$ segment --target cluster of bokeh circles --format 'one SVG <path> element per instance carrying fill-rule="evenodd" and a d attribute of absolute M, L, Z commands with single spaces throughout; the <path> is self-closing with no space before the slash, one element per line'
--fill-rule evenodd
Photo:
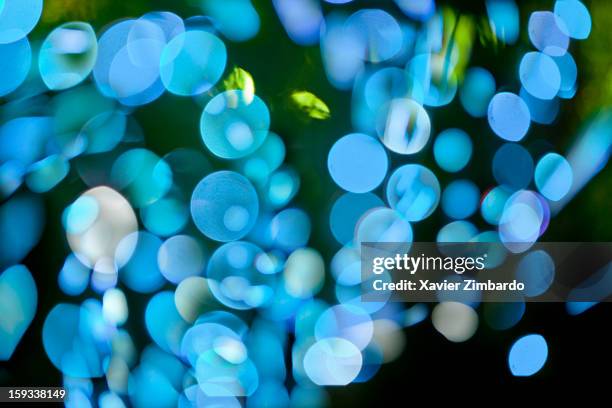
<path fill-rule="evenodd" d="M 351 92 L 353 132 L 338 139 L 329 151 L 327 164 L 330 176 L 344 192 L 336 200 L 330 212 L 330 229 L 341 247 L 332 261 L 332 271 L 337 283 L 336 294 L 342 305 L 347 303 L 348 286 L 360 283 L 358 262 L 361 242 L 395 242 L 407 244 L 419 240 L 412 227 L 441 209 L 444 223 L 437 232 L 436 242 L 473 242 L 496 243 L 486 266 L 498 266 L 508 254 L 524 254 L 515 274 L 535 288 L 527 297 L 537 296 L 549 289 L 554 277 L 554 264 L 545 250 L 527 252 L 546 231 L 551 217 L 599 170 L 584 163 L 590 154 L 599 167 L 607 163 L 611 142 L 600 128 L 586 130 L 568 160 L 554 149 L 553 141 L 538 140 L 529 147 L 523 145 L 532 126 L 552 124 L 558 116 L 560 101 L 574 97 L 577 87 L 577 67 L 569 51 L 570 41 L 587 39 L 592 25 L 588 9 L 578 0 L 556 0 L 553 11 L 536 11 L 530 15 L 527 28 L 533 50 L 524 54 L 516 70 L 521 90 L 510 93 L 510 85 L 498 84 L 493 74 L 483 66 L 469 66 L 475 23 L 468 17 L 446 8 L 437 11 L 434 1 L 398 1 L 394 2 L 410 20 L 401 19 L 382 9 L 365 9 L 349 14 L 336 9 L 321 19 L 321 51 L 326 74 L 333 87 Z M 439 293 L 440 302 L 430 314 L 434 328 L 451 341 L 462 342 L 473 336 L 479 323 L 480 294 L 460 297 Z M 546 340 L 537 333 L 518 338 L 508 354 L 509 371 L 516 376 L 531 376 L 542 368 L 548 356 Z M 489 0 L 485 2 L 492 42 L 512 45 L 518 41 L 520 30 L 518 5 L 512 0 Z M 457 98 L 466 115 L 489 124 L 489 134 L 469 135 L 466 131 L 434 123 L 435 113 Z M 489 327 L 504 331 L 519 323 L 525 311 L 525 302 L 483 304 L 482 316 Z M 478 162 L 490 163 L 490 172 L 496 184 L 482 185 L 483 181 L 468 179 L 476 144 L 497 145 L 492 157 L 477 157 Z M 365 303 L 358 306 L 376 320 L 390 305 Z M 568 312 L 576 315 L 592 305 L 569 303 Z M 610 113 L 604 113 L 594 122 L 610 124 Z M 307 42 L 286 26 L 288 34 L 297 42 Z M 430 153 L 436 166 L 423 165 Z M 580 172 L 583 180 L 577 184 L 574 173 Z M 304 0 L 297 3 L 312 7 L 314 2 Z"/>
<path fill-rule="evenodd" d="M 499 92 L 493 74 L 483 67 L 468 67 L 473 25 L 450 9 L 438 9 L 433 0 L 395 0 L 396 16 L 377 8 L 345 13 L 341 4 L 351 0 L 328 0 L 333 9 L 325 16 L 319 0 L 273 0 L 274 8 L 290 39 L 301 46 L 320 44 L 323 66 L 332 86 L 351 92 L 353 132 L 336 140 L 326 159 L 331 178 L 344 191 L 330 209 L 329 228 L 341 247 L 329 264 L 309 243 L 312 225 L 308 214 L 291 204 L 301 185 L 298 173 L 286 163 L 284 139 L 271 131 L 271 113 L 246 70 L 230 68 L 228 52 L 231 42 L 250 40 L 259 32 L 260 19 L 250 0 L 199 1 L 203 15 L 184 18 L 165 10 L 115 22 L 97 33 L 88 23 L 76 21 L 59 25 L 39 44 L 31 45 L 27 37 L 41 16 L 43 0 L 0 0 L 0 97 L 4 98 L 0 131 L 0 233 L 3 239 L 0 249 L 0 328 L 0 359 L 8 360 L 36 314 L 37 290 L 32 274 L 20 264 L 40 240 L 46 221 L 42 195 L 66 180 L 80 180 L 89 188 L 65 207 L 61 220 L 70 250 L 58 275 L 58 285 L 68 299 L 45 312 L 42 340 L 48 359 L 62 373 L 69 397 L 66 406 L 136 407 L 197 406 L 325 406 L 329 399 L 324 387 L 369 381 L 384 363 L 397 359 L 404 347 L 404 329 L 429 318 L 429 306 L 361 301 L 360 242 L 414 242 L 413 226 L 440 209 L 449 221 L 437 233 L 438 242 L 502 242 L 514 253 L 525 252 L 545 231 L 551 217 L 596 171 L 583 162 L 590 151 L 608 142 L 600 135 L 612 119 L 607 114 L 584 132 L 587 143 L 569 160 L 548 148 L 537 159 L 521 144 L 533 123 L 550 124 L 555 120 L 561 99 L 570 99 L 576 92 L 577 67 L 569 52 L 570 39 L 588 38 L 591 22 L 587 9 L 577 0 L 557 0 L 553 11 L 533 12 L 527 26 L 534 51 L 524 54 L 518 70 L 520 92 Z M 144 132 L 132 114 L 140 106 L 155 102 L 164 92 L 191 99 L 203 108 L 199 124 L 202 149 L 180 148 L 161 156 L 146 148 Z M 467 115 L 487 121 L 501 142 L 490 163 L 496 184 L 484 190 L 461 174 L 471 164 L 476 137 L 454 127 L 434 134 L 433 111 L 451 103 L 457 96 Z M 461 302 L 441 301 L 431 312 L 433 327 L 451 342 L 467 341 L 479 325 L 478 297 Z M 533 333 L 517 339 L 508 354 L 509 371 L 516 376 L 532 376 L 546 363 L 548 348 L 544 337 Z M 492 38 L 506 44 L 516 43 L 520 29 L 517 5 L 511 0 L 488 0 L 486 4 Z M 484 304 L 483 318 L 494 330 L 507 330 L 523 318 L 525 303 Z M 532 278 L 550 282 L 555 270 L 545 252 L 525 255 L 518 273 L 543 272 Z M 437 168 L 428 168 L 410 157 L 431 149 Z M 470 219 L 479 213 L 492 228 L 480 232 Z M 131 310 L 133 297 L 147 300 L 143 316 Z M 458 176 L 442 187 L 437 171 Z M 133 337 L 144 331 L 150 340 L 142 348 Z M 333 297 L 319 296 L 325 284 L 333 288 Z M 230 72 L 242 81 L 222 81 Z M 210 155 L 223 164 L 221 169 L 211 164 Z"/>

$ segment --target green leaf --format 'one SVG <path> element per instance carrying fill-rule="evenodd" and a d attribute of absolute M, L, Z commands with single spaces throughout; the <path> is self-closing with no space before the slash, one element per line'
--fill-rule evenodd
<path fill-rule="evenodd" d="M 297 108 L 308 115 L 311 118 L 320 120 L 324 120 L 330 118 L 330 109 L 322 100 L 312 93 L 307 91 L 296 91 L 291 94 L 291 99 Z"/>

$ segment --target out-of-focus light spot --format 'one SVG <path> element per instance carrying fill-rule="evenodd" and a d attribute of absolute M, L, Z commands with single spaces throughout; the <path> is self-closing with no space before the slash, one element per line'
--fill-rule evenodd
<path fill-rule="evenodd" d="M 15 160 L 5 162 L 0 165 L 0 198 L 3 199 L 13 194 L 22 184 L 25 171 L 24 166 Z"/>
<path fill-rule="evenodd" d="M 6 44 L 0 43 L 0 97 L 8 94 L 15 90 L 24 82 L 31 67 L 32 57 L 31 47 L 27 38 L 22 38 L 20 40 Z M 3 17 L 0 14 L 0 25 Z M 0 27 L 0 37 L 2 36 Z M 21 3 L 20 1 L 12 3 Z"/>
<path fill-rule="evenodd" d="M 542 195 L 548 199 L 554 201 L 559 201 L 570 191 L 573 181 L 573 172 L 571 167 L 567 160 L 561 155 L 554 153 L 548 153 L 538 161 L 535 171 L 535 183 Z"/>
<path fill-rule="evenodd" d="M 245 41 L 251 39 L 258 33 L 260 26 L 260 19 L 256 10 L 253 6 L 250 0 L 228 0 L 221 2 L 214 0 L 202 0 L 201 6 L 205 14 L 211 16 L 214 22 L 215 26 L 224 36 L 233 41 Z"/>
<path fill-rule="evenodd" d="M 101 93 L 107 97 L 119 99 L 121 103 L 130 106 L 142 105 L 158 98 L 163 93 L 164 88 L 159 78 L 160 73 L 159 62 L 160 55 L 166 40 L 164 33 L 161 28 L 154 23 L 145 19 L 135 20 L 131 19 L 119 22 L 112 26 L 103 33 L 98 42 L 98 56 L 93 71 L 94 80 Z"/>
<path fill-rule="evenodd" d="M 274 0 L 273 2 L 275 9 L 284 28 L 290 38 L 296 43 L 303 46 L 312 45 L 318 43 L 321 28 L 323 21 L 323 16 L 319 0 Z"/>
<path fill-rule="evenodd" d="M 160 239 L 156 236 L 144 231 L 133 232 L 123 238 L 117 246 L 115 258 L 117 265 L 122 266 L 119 272 L 119 276 L 128 288 L 141 293 L 150 293 L 155 291 L 162 287 L 165 282 L 164 278 L 159 269 L 157 258 L 158 253 L 162 243 Z"/>
<path fill-rule="evenodd" d="M 330 118 L 330 109 L 319 97 L 308 91 L 296 91 L 291 94 L 291 99 L 298 109 L 302 111 L 311 118 L 322 120 Z"/>
<path fill-rule="evenodd" d="M 378 186 L 383 180 L 386 175 L 388 167 L 388 157 L 382 145 L 375 139 L 364 134 L 353 133 L 340 138 L 332 147 L 329 153 L 327 162 L 329 172 L 332 178 L 341 188 L 354 193 L 364 193 L 372 190 Z"/>
<path fill-rule="evenodd" d="M 431 131 L 431 125 L 429 117 L 424 108 L 414 100 L 406 98 L 398 98 L 390 101 L 389 104 L 379 111 L 378 121 L 377 132 L 385 146 L 392 151 L 401 154 L 414 154 L 420 152 L 425 146 L 429 139 Z"/>
<path fill-rule="evenodd" d="M 485 194 L 484 198 L 481 203 L 481 215 L 485 221 L 492 225 L 498 225 L 500 219 L 503 211 L 504 206 L 511 193 L 505 186 L 496 186 Z"/>
<path fill-rule="evenodd" d="M 206 279 L 198 276 L 194 276 L 183 279 L 178 285 L 175 291 L 175 305 L 177 310 L 183 319 L 188 323 L 192 323 L 202 314 L 207 310 L 212 308 L 215 302 Z"/>
<path fill-rule="evenodd" d="M 355 231 L 354 244 L 358 247 L 363 242 L 395 242 L 408 243 L 412 242 L 413 236 L 412 228 L 408 220 L 397 211 L 384 207 L 379 207 L 368 211 L 361 217 L 356 226 Z"/>
<path fill-rule="evenodd" d="M 5 122 L 0 129 L 0 162 L 14 161 L 25 168 L 35 162 L 43 158 L 46 151 L 46 147 L 53 132 L 53 120 L 48 117 L 21 117 Z"/>
<path fill-rule="evenodd" d="M 303 361 L 304 369 L 309 379 L 318 385 L 324 386 L 337 385 L 346 385 L 352 382 L 357 376 L 361 370 L 363 361 L 359 349 L 349 341 L 342 338 L 333 337 L 320 340 L 315 343 L 307 350 Z"/>
<path fill-rule="evenodd" d="M 439 243 L 457 242 L 461 243 L 470 241 L 478 234 L 478 230 L 472 223 L 465 221 L 454 221 L 442 227 L 438 232 L 436 240 Z"/>
<path fill-rule="evenodd" d="M 36 286 L 31 274 L 25 266 L 21 265 L 17 265 L 9 268 L 0 274 L 0 361 L 8 361 L 34 317 L 36 311 L 38 298 Z"/>
<path fill-rule="evenodd" d="M 352 85 L 355 78 L 361 70 L 363 66 L 363 62 L 362 58 L 364 45 L 359 37 L 354 35 L 347 27 L 345 23 L 346 19 L 344 15 L 332 13 L 326 17 L 325 23 L 322 25 L 321 36 L 321 51 L 323 62 L 327 77 L 336 88 L 343 89 L 349 89 Z"/>
<path fill-rule="evenodd" d="M 441 203 L 442 209 L 450 218 L 458 219 L 462 219 L 470 217 L 477 210 L 480 196 L 480 193 L 477 186 L 472 182 L 468 180 L 456 180 L 449 184 L 444 190 Z"/>
<path fill-rule="evenodd" d="M 555 98 L 546 100 L 535 97 L 529 93 L 526 89 L 522 87 L 520 92 L 520 96 L 527 105 L 529 109 L 532 122 L 549 125 L 555 121 L 559 112 L 560 103 L 558 98 Z M 561 90 L 558 95 L 561 96 Z"/>
<path fill-rule="evenodd" d="M 575 88 L 577 76 L 577 68 L 576 63 L 572 55 L 568 52 L 562 56 L 553 58 L 559 69 L 561 77 L 560 90 L 559 97 L 565 97 L 563 93 L 569 93 Z"/>
<path fill-rule="evenodd" d="M 406 15 L 411 18 L 418 21 L 426 21 L 433 15 L 436 10 L 436 5 L 434 0 L 394 0 L 395 2 L 402 11 Z"/>
<path fill-rule="evenodd" d="M 191 201 L 191 214 L 194 222 L 200 231 L 209 238 L 219 241 L 226 242 L 242 238 L 253 228 L 259 211 L 259 206 L 257 194 L 251 183 L 243 176 L 237 173 L 229 171 L 218 171 L 207 176 L 195 187 Z"/>
<path fill-rule="evenodd" d="M 180 351 L 183 334 L 187 331 L 188 327 L 187 323 L 183 320 L 176 308 L 174 300 L 174 292 L 165 291 L 157 294 L 152 297 L 147 306 L 145 313 L 145 322 L 148 333 L 158 346 L 166 351 L 179 355 Z"/>
<path fill-rule="evenodd" d="M 160 77 L 167 90 L 172 93 L 185 96 L 197 95 L 207 91 L 219 81 L 225 69 L 227 58 L 227 52 L 225 46 L 221 40 L 213 34 L 203 31 L 195 30 L 181 33 L 170 41 L 165 47 L 161 55 L 160 70 Z"/>
<path fill-rule="evenodd" d="M 241 173 L 258 185 L 263 185 L 268 181 L 270 176 L 283 162 L 286 151 L 285 146 L 280 136 L 270 131 L 263 144 L 253 153 L 249 156 L 235 162 L 237 167 Z"/>
<path fill-rule="evenodd" d="M 508 199 L 504 207 L 503 213 L 499 222 L 499 231 L 500 239 L 509 250 L 515 253 L 523 252 L 532 246 L 541 234 L 542 230 L 542 226 L 548 223 L 549 213 L 547 205 L 545 200 L 541 200 L 536 193 L 526 190 L 519 190 Z"/>
<path fill-rule="evenodd" d="M 583 3 L 577 0 L 556 0 L 554 8 L 554 13 L 557 18 L 562 20 L 564 24 L 560 28 L 563 32 L 572 38 L 580 40 L 586 39 L 590 35 L 592 22 L 588 9 Z"/>
<path fill-rule="evenodd" d="M 525 284 L 525 289 L 522 293 L 528 297 L 533 297 L 538 296 L 546 292 L 554 280 L 555 270 L 554 262 L 548 254 L 542 250 L 538 250 L 529 253 L 522 258 L 517 267 L 516 274 L 517 280 Z"/>
<path fill-rule="evenodd" d="M 439 332 L 450 341 L 455 342 L 464 342 L 473 336 L 478 326 L 478 316 L 473 308 L 462 303 L 454 302 L 442 302 L 435 307 L 432 313 L 432 322 L 437 331 Z"/>
<path fill-rule="evenodd" d="M 371 209 L 384 206 L 383 202 L 377 195 L 370 193 L 361 194 L 351 193 L 345 193 L 336 200 L 330 212 L 330 228 L 333 235 L 340 244 L 345 244 L 352 240 L 354 235 L 355 227 L 358 221 L 364 213 Z"/>
<path fill-rule="evenodd" d="M 0 3 L 0 44 L 4 44 L 13 43 L 24 38 L 35 27 L 39 20 L 42 12 L 43 4 L 43 0 L 5 0 Z"/>
<path fill-rule="evenodd" d="M 286 206 L 294 197 L 298 192 L 300 184 L 300 180 L 298 174 L 291 167 L 285 167 L 271 174 L 266 187 L 266 201 L 274 208 L 278 208 Z"/>
<path fill-rule="evenodd" d="M 127 321 L 128 315 L 128 309 L 127 300 L 124 293 L 119 289 L 110 289 L 106 291 L 105 290 L 102 301 L 102 309 L 103 315 L 106 321 L 116 326 L 121 326 Z"/>
<path fill-rule="evenodd" d="M 126 406 L 120 396 L 112 392 L 106 391 L 101 393 L 98 399 L 98 406 L 101 408 L 125 408 Z"/>
<path fill-rule="evenodd" d="M 515 94 L 506 92 L 495 94 L 488 106 L 488 121 L 491 128 L 500 138 L 511 141 L 519 141 L 525 136 L 529 128 L 531 119 L 529 109 L 525 102 L 521 98 Z"/>
<path fill-rule="evenodd" d="M 311 224 L 309 217 L 304 211 L 294 208 L 290 208 L 282 211 L 274 216 L 270 223 L 270 234 L 275 246 L 286 251 L 290 251 L 305 246 L 310 238 Z"/>
<path fill-rule="evenodd" d="M 39 241 L 44 227 L 45 217 L 45 213 L 43 203 L 39 197 L 31 194 L 20 194 L 10 198 L 0 206 L 0 236 L 6 237 L 0 241 L 0 266 L 3 267 L 19 263 L 32 249 Z"/>
<path fill-rule="evenodd" d="M 392 208 L 396 210 L 405 217 L 406 220 L 416 222 L 424 219 L 431 215 L 438 205 L 440 198 L 440 185 L 434 173 L 424 166 L 416 164 L 409 164 L 400 167 L 393 172 L 387 184 L 386 193 L 387 200 Z"/>
<path fill-rule="evenodd" d="M 250 97 L 240 90 L 230 90 L 215 96 L 206 106 L 202 114 L 200 122 L 200 130 L 203 142 L 210 151 L 216 156 L 227 159 L 238 159 L 249 155 L 257 150 L 264 142 L 268 134 L 270 119 L 269 111 L 265 103 L 257 96 Z"/>
<path fill-rule="evenodd" d="M 382 362 L 391 362 L 400 356 L 404 349 L 405 343 L 406 342 L 402 328 L 399 324 L 392 320 L 388 319 L 377 319 L 373 321 L 374 326 L 373 343 L 375 345 L 379 348 L 382 354 Z"/>
<path fill-rule="evenodd" d="M 514 0 L 486 0 L 486 7 L 489 18 L 489 23 L 497 39 L 498 39 L 507 44 L 514 44 L 518 38 L 519 32 L 519 10 Z"/>
<path fill-rule="evenodd" d="M 132 404 L 136 407 L 168 407 L 177 405 L 178 392 L 166 376 L 163 371 L 150 364 L 141 364 L 130 374 L 129 391 L 128 393 Z"/>
<path fill-rule="evenodd" d="M 560 90 L 561 82 L 561 75 L 558 66 L 551 57 L 545 54 L 537 52 L 529 52 L 523 56 L 520 64 L 519 75 L 523 87 L 532 95 L 537 98 L 545 100 L 549 100 L 555 97 Z"/>
<path fill-rule="evenodd" d="M 244 241 L 237 241 L 225 244 L 217 249 L 212 255 L 209 261 L 206 274 L 209 287 L 215 298 L 228 307 L 241 310 L 259 307 L 269 302 L 274 294 L 276 278 L 266 266 L 272 263 L 263 261 L 269 256 L 255 245 Z"/>
<path fill-rule="evenodd" d="M 96 60 L 98 46 L 96 36 L 91 25 L 81 22 L 66 23 L 55 29 L 47 36 L 41 47 L 38 60 L 41 76 L 47 87 L 52 90 L 60 90 L 69 88 L 82 82 L 92 71 Z"/>
<path fill-rule="evenodd" d="M 176 197 L 166 196 L 140 209 L 140 217 L 145 227 L 151 232 L 159 236 L 169 236 L 179 232 L 185 227 L 189 219 L 189 209 L 187 205 Z"/>
<path fill-rule="evenodd" d="M 420 303 L 413 306 L 409 308 L 404 312 L 403 320 L 402 324 L 406 327 L 410 327 L 415 325 L 423 321 L 427 318 L 429 314 L 429 310 L 425 304 Z"/>
<path fill-rule="evenodd" d="M 317 294 L 323 286 L 325 275 L 325 268 L 323 259 L 319 253 L 315 250 L 310 248 L 301 248 L 291 253 L 286 262 L 283 275 L 284 279 L 285 289 L 289 294 L 297 298 L 309 298 Z"/>
<path fill-rule="evenodd" d="M 193 238 L 187 235 L 177 235 L 166 240 L 161 246 L 157 255 L 158 264 L 161 272 L 167 280 L 175 284 L 178 284 L 187 277 L 201 275 L 204 273 L 205 265 L 205 258 L 203 250 L 200 244 Z"/>
<path fill-rule="evenodd" d="M 76 296 L 82 293 L 87 287 L 89 283 L 90 273 L 90 269 L 81 263 L 74 254 L 70 254 L 66 259 L 63 266 L 58 275 L 58 283 L 61 290 L 66 294 L 72 296 Z"/>
<path fill-rule="evenodd" d="M 547 360 L 548 354 L 548 348 L 546 340 L 541 335 L 535 334 L 520 337 L 511 347 L 508 357 L 508 363 L 511 373 L 515 376 L 530 376 L 541 370 Z"/>
<path fill-rule="evenodd" d="M 97 114 L 87 121 L 80 130 L 78 137 L 83 140 L 84 145 L 85 143 L 84 151 L 88 153 L 99 153 L 111 151 L 119 144 L 125 135 L 127 123 L 127 118 L 125 114 L 119 111 L 113 110 Z"/>
<path fill-rule="evenodd" d="M 79 260 L 86 266 L 91 267 L 102 259 L 113 259 L 119 242 L 125 237 L 137 230 L 137 221 L 133 210 L 125 198 L 115 191 L 105 186 L 101 186 L 89 190 L 84 193 L 72 204 L 65 209 L 63 216 L 63 221 L 70 247 Z M 130 257 L 136 244 L 132 242 L 131 247 L 126 245 L 123 249 L 126 258 L 124 262 Z"/>
<path fill-rule="evenodd" d="M 361 350 L 365 349 L 371 341 L 374 329 L 371 317 L 367 312 L 359 307 L 351 305 L 337 305 L 330 308 L 319 317 L 315 326 L 315 337 L 319 340 L 327 338 L 344 338 Z"/>
<path fill-rule="evenodd" d="M 166 162 L 150 151 L 142 148 L 137 148 L 125 152 L 119 156 L 112 166 L 111 175 L 111 180 L 114 186 L 123 192 L 134 206 L 138 208 L 152 203 L 164 196 L 168 191 L 172 185 L 172 171 Z"/>
<path fill-rule="evenodd" d="M 492 168 L 493 176 L 499 184 L 513 191 L 527 187 L 532 180 L 534 167 L 533 160 L 528 151 L 519 144 L 511 143 L 506 143 L 498 149 L 493 158 Z"/>
<path fill-rule="evenodd" d="M 81 378 L 89 378 L 103 376 L 103 361 L 110 353 L 108 338 L 111 328 L 104 322 L 100 305 L 95 301 L 90 300 L 83 303 L 81 307 L 70 304 L 58 304 L 48 313 L 43 326 L 43 345 L 49 359 L 60 371 L 69 376 Z"/>
<path fill-rule="evenodd" d="M 330 405 L 329 397 L 324 388 L 322 387 L 310 387 L 298 385 L 291 389 L 291 399 L 290 406 L 296 408 L 321 407 Z"/>
<path fill-rule="evenodd" d="M 69 164 L 67 160 L 61 156 L 57 155 L 53 155 L 33 164 L 28 168 L 25 180 L 27 185 L 30 190 L 36 193 L 43 193 L 52 189 L 65 178 L 69 171 Z"/>
<path fill-rule="evenodd" d="M 556 17 L 551 11 L 537 11 L 532 13 L 529 19 L 528 27 L 529 37 L 533 45 L 539 50 L 551 56 L 560 56 L 565 54 L 569 45 L 569 39 L 567 33 L 567 28 L 563 20 Z"/>
<path fill-rule="evenodd" d="M 496 83 L 492 74 L 486 69 L 478 67 L 472 67 L 467 71 L 461 87 L 459 93 L 460 102 L 468 114 L 474 117 L 484 117 L 487 113 L 487 108 L 491 99 L 495 93 Z"/>
<path fill-rule="evenodd" d="M 447 129 L 439 134 L 436 139 L 433 147 L 434 157 L 438 165 L 444 170 L 451 172 L 457 172 L 464 168 L 468 163 L 472 155 L 472 142 L 469 136 L 463 131 L 459 129 Z"/>
<path fill-rule="evenodd" d="M 392 58 L 399 53 L 403 42 L 403 37 L 401 29 L 396 19 L 385 11 L 378 9 L 364 9 L 356 12 L 349 17 L 346 21 L 346 27 L 349 32 L 358 39 L 361 46 L 359 53 L 364 60 L 372 62 L 381 62 Z"/>

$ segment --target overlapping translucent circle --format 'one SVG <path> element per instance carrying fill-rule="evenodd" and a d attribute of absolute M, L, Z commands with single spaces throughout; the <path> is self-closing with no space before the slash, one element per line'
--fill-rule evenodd
<path fill-rule="evenodd" d="M 136 232 L 138 225 L 133 209 L 125 198 L 117 192 L 108 187 L 102 186 L 87 190 L 69 206 L 64 210 L 63 221 L 70 247 L 78 259 L 85 265 L 93 268 L 95 264 L 102 260 L 107 259 L 113 260 L 118 246 L 124 238 Z M 131 241 L 126 241 L 123 245 L 123 251 L 125 259 L 129 258 L 134 250 L 136 243 Z"/>
<path fill-rule="evenodd" d="M 532 95 L 537 98 L 545 100 L 549 100 L 555 97 L 559 92 L 561 85 L 561 75 L 558 67 L 554 60 L 549 56 L 545 54 L 537 52 L 531 52 L 524 55 L 521 61 L 519 71 L 519 77 L 524 88 Z"/>
<path fill-rule="evenodd" d="M 548 224 L 550 213 L 546 201 L 541 199 L 537 194 L 528 190 L 519 190 L 509 197 L 506 203 L 501 217 L 499 223 L 499 233 L 500 239 L 509 250 L 515 253 L 523 252 L 531 247 L 539 237 Z"/>
<path fill-rule="evenodd" d="M 270 301 L 273 296 L 277 279 L 274 273 L 274 265 L 269 256 L 254 244 L 244 241 L 236 241 L 222 245 L 212 255 L 208 263 L 206 275 L 210 289 L 217 300 L 228 307 L 241 310 L 249 309 L 262 306 Z"/>
<path fill-rule="evenodd" d="M 23 38 L 14 42 L 6 44 L 0 42 L 0 74 L 2 78 L 0 82 L 0 96 L 7 95 L 19 87 L 25 80 L 30 69 L 32 58 L 32 54 L 30 44 L 27 38 Z"/>
<path fill-rule="evenodd" d="M 119 272 L 119 276 L 123 283 L 129 288 L 134 291 L 142 293 L 149 293 L 154 292 L 162 287 L 166 281 L 163 274 L 161 273 L 157 258 L 162 242 L 157 236 L 144 231 L 138 231 L 124 237 L 117 247 L 115 257 L 115 261 L 121 268 Z"/>
<path fill-rule="evenodd" d="M 55 29 L 47 36 L 40 49 L 38 61 L 41 77 L 49 89 L 56 90 L 66 89 L 76 85 L 83 81 L 92 72 L 97 56 L 98 45 L 95 32 L 89 24 L 82 22 L 71 22 L 63 24 Z"/>
<path fill-rule="evenodd" d="M 572 38 L 580 40 L 586 39 L 590 35 L 592 23 L 591 17 L 587 8 L 583 3 L 578 0 L 556 0 L 554 8 L 554 15 L 564 23 L 560 28 L 564 33 Z"/>
<path fill-rule="evenodd" d="M 264 142 L 268 134 L 270 119 L 269 111 L 265 103 L 257 95 L 250 95 L 240 90 L 230 90 L 217 95 L 207 104 L 202 114 L 200 122 L 200 130 L 203 141 L 207 148 L 216 156 L 227 159 L 238 159 L 249 155 L 257 150 Z"/>
<path fill-rule="evenodd" d="M 528 253 L 521 259 L 517 267 L 516 274 L 517 279 L 525 284 L 525 289 L 522 293 L 528 297 L 534 297 L 546 292 L 553 282 L 555 274 L 555 266 L 554 262 L 548 253 L 543 250 L 537 250 Z"/>
<path fill-rule="evenodd" d="M 352 193 L 345 193 L 336 200 L 330 212 L 330 228 L 332 233 L 338 242 L 345 244 L 352 240 L 356 224 L 362 215 L 367 211 L 374 208 L 384 206 L 383 201 L 377 196 L 371 193 L 360 194 Z"/>
<path fill-rule="evenodd" d="M 358 133 L 353 133 L 340 138 L 332 147 L 329 153 L 327 163 L 329 172 L 333 180 L 342 188 L 350 192 L 357 193 L 364 193 L 372 190 L 381 184 L 386 175 L 388 167 L 388 157 L 382 145 L 375 139 L 367 135 Z"/>
<path fill-rule="evenodd" d="M 529 128 L 531 119 L 528 107 L 522 99 L 515 94 L 507 92 L 503 92 L 495 95 L 491 100 L 488 107 L 488 121 L 491 128 L 497 135 L 503 139 L 511 141 L 519 141 L 525 136 Z"/>
<path fill-rule="evenodd" d="M 177 284 L 188 277 L 202 275 L 204 274 L 205 266 L 205 256 L 204 251 L 200 243 L 189 235 L 176 235 L 166 240 L 160 247 L 157 256 L 157 260 L 160 271 L 168 281 Z"/>
<path fill-rule="evenodd" d="M 114 186 L 124 193 L 133 205 L 138 208 L 151 204 L 161 198 L 168 192 L 172 185 L 172 171 L 166 162 L 154 153 L 146 149 L 140 148 L 129 150 L 121 154 L 116 160 L 112 166 L 111 173 L 111 180 Z"/>
<path fill-rule="evenodd" d="M 542 195 L 548 199 L 554 201 L 558 201 L 565 197 L 570 190 L 573 184 L 573 171 L 571 166 L 563 156 L 555 153 L 548 153 L 539 160 L 536 166 L 534 178 L 536 186 Z"/>
<path fill-rule="evenodd" d="M 528 26 L 529 37 L 533 45 L 542 52 L 551 56 L 560 56 L 566 53 L 569 45 L 569 39 L 565 22 L 561 19 L 556 17 L 555 14 L 549 11 L 537 11 L 532 13 L 529 19 Z"/>
<path fill-rule="evenodd" d="M 200 30 L 188 30 L 176 36 L 166 44 L 160 56 L 160 66 L 159 70 L 161 79 L 166 89 L 172 93 L 185 96 L 197 95 L 207 91 L 219 81 L 225 69 L 227 58 L 227 53 L 224 43 L 214 34 Z"/>
<path fill-rule="evenodd" d="M 6 44 L 13 43 L 22 39 L 35 27 L 39 20 L 42 13 L 43 5 L 43 0 L 5 0 L 0 3 L 0 44 Z"/>
<path fill-rule="evenodd" d="M 400 213 L 407 221 L 420 221 L 430 216 L 437 207 L 440 200 L 440 186 L 436 177 L 433 172 L 424 166 L 416 164 L 407 164 L 396 169 L 387 182 L 386 195 L 389 205 Z"/>
<path fill-rule="evenodd" d="M 423 106 L 411 99 L 405 98 L 397 98 L 392 100 L 379 111 L 377 122 L 377 132 L 381 140 L 388 149 L 400 154 L 414 154 L 420 152 L 425 146 L 429 139 L 431 131 L 431 125 L 429 117 Z"/>
<path fill-rule="evenodd" d="M 207 176 L 195 187 L 191 200 L 191 213 L 193 221 L 201 232 L 208 237 L 215 240 L 224 242 L 236 240 L 245 236 L 254 227 L 259 211 L 259 203 L 257 194 L 251 183 L 243 176 L 237 173 L 229 171 L 218 171 Z"/>
<path fill-rule="evenodd" d="M 363 361 L 362 356 L 358 348 L 349 341 L 342 338 L 333 337 L 320 340 L 313 344 L 306 352 L 304 359 L 304 369 L 309 378 L 316 384 L 321 386 L 330 385 L 347 385 L 355 379 L 361 370 Z"/>
<path fill-rule="evenodd" d="M 408 220 L 397 211 L 386 207 L 377 207 L 365 213 L 358 222 L 355 229 L 354 245 L 358 247 L 364 242 L 379 242 L 408 243 L 412 242 L 413 236 L 412 228 Z"/>

